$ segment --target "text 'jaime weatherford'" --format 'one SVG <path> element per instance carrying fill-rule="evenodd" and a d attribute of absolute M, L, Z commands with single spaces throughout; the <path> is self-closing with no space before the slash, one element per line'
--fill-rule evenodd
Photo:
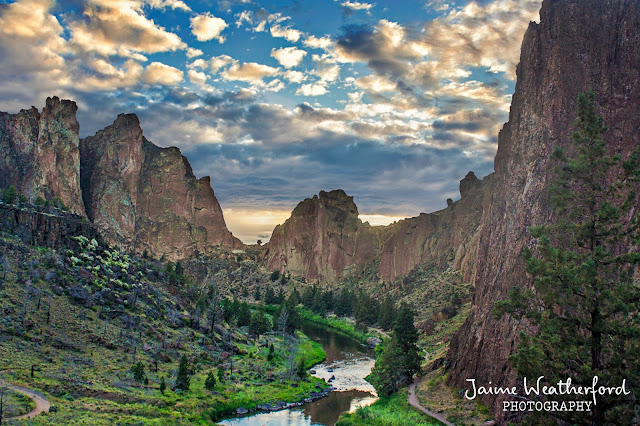
<path fill-rule="evenodd" d="M 573 395 L 590 397 L 591 400 L 563 401 L 534 401 L 518 394 L 518 386 L 505 387 L 493 386 L 491 380 L 488 386 L 476 386 L 476 379 L 465 379 L 471 383 L 472 389 L 465 391 L 465 398 L 472 400 L 480 395 L 507 395 L 521 400 L 511 400 L 503 401 L 503 411 L 591 411 L 592 405 L 597 405 L 597 396 L 612 395 L 628 395 L 632 392 L 626 389 L 626 379 L 622 380 L 621 386 L 610 387 L 598 385 L 599 376 L 594 376 L 591 386 L 573 385 L 571 377 L 564 381 L 559 381 L 554 385 L 543 384 L 544 376 L 539 376 L 534 385 L 528 385 L 528 379 L 524 377 L 523 388 L 525 396 L 538 397 L 569 396 Z"/>

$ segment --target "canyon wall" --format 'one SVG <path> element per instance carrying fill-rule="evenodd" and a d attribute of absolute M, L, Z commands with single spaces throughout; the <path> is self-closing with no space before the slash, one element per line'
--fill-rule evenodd
<path fill-rule="evenodd" d="M 640 143 L 640 3 L 636 0 L 545 0 L 542 6 L 540 24 L 531 23 L 522 43 L 521 61 L 517 69 L 517 83 L 508 122 L 500 132 L 490 199 L 482 217 L 475 276 L 475 293 L 470 315 L 451 343 L 448 358 L 451 384 L 461 388 L 468 388 L 467 378 L 475 378 L 478 383 L 502 386 L 514 384 L 515 376 L 507 358 L 517 347 L 518 325 L 507 317 L 496 321 L 490 311 L 496 301 L 507 297 L 511 287 L 531 285 L 520 254 L 523 247 L 531 245 L 533 241 L 527 229 L 531 226 L 552 222 L 553 214 L 549 206 L 548 190 L 554 175 L 550 155 L 554 147 L 559 146 L 571 153 L 571 135 L 576 112 L 577 94 L 594 89 L 596 103 L 609 129 L 604 136 L 611 152 L 627 156 Z M 500 398 L 486 396 L 482 398 L 501 420 L 504 415 Z"/>
<path fill-rule="evenodd" d="M 462 272 L 466 280 L 472 279 L 477 252 L 478 232 L 490 176 L 480 181 L 471 171 L 460 183 L 461 199 L 450 203 L 446 209 L 436 212 L 402 220 L 387 226 L 371 226 L 358 218 L 358 211 L 352 197 L 339 190 L 329 192 L 321 191 L 319 195 L 299 203 L 288 220 L 274 229 L 271 239 L 265 246 L 265 256 L 267 267 L 273 270 L 287 271 L 296 276 L 302 276 L 309 282 L 334 284 L 348 277 L 360 267 L 379 262 L 378 275 L 382 281 L 392 281 L 406 274 L 421 263 L 442 264 L 452 262 L 454 267 Z"/>
<path fill-rule="evenodd" d="M 48 99 L 41 113 L 34 107 L 15 114 L 0 113 L 0 149 L 3 154 L 0 160 L 0 189 L 13 185 L 32 202 L 39 196 L 45 199 L 60 198 L 70 211 L 88 219 L 107 240 L 124 248 L 140 252 L 147 251 L 156 256 L 174 260 L 210 251 L 219 246 L 230 249 L 242 247 L 242 243 L 227 229 L 221 208 L 211 187 L 209 177 L 196 179 L 189 163 L 177 147 L 160 148 L 145 139 L 138 119 L 134 114 L 120 114 L 114 123 L 93 136 L 80 140 L 78 123 L 76 119 L 77 106 L 74 102 L 53 97 Z"/>
<path fill-rule="evenodd" d="M 88 217 L 109 240 L 139 252 L 145 251 L 174 260 L 209 251 L 215 246 L 238 248 L 243 244 L 227 230 L 221 208 L 210 185 L 209 177 L 196 179 L 189 163 L 177 147 L 161 148 L 145 139 L 136 114 L 120 114 L 112 125 L 81 141 L 81 181 Z"/>
<path fill-rule="evenodd" d="M 76 118 L 77 105 L 73 102 L 53 97 L 48 99 L 41 113 L 35 107 L 12 114 L 0 112 L 0 180 L 0 189 L 14 184 L 18 192 L 32 199 L 39 197 L 50 199 L 57 197 L 74 213 L 85 215 L 80 186 L 79 126 Z"/>

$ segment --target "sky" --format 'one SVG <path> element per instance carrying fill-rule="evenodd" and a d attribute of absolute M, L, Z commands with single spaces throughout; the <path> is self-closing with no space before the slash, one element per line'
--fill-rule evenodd
<path fill-rule="evenodd" d="M 275 225 L 284 222 L 297 203 L 323 190 L 344 189 L 356 202 L 362 219 L 376 226 L 446 207 L 446 198 L 459 199 L 458 182 L 472 169 L 480 178 L 492 172 L 498 132 L 507 120 L 523 35 L 530 21 L 538 21 L 541 0 L 416 0 L 388 1 L 311 0 L 0 0 L 0 110 L 14 113 L 32 105 L 41 109 L 48 95 L 77 101 L 81 138 L 110 125 L 119 113 L 137 113 L 146 138 L 160 146 L 178 146 L 189 160 L 197 177 L 209 176 L 230 230 L 245 243 L 268 239 Z"/>

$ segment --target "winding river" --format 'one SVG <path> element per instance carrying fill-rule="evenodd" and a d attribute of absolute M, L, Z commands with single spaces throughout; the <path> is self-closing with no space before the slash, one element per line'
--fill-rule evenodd
<path fill-rule="evenodd" d="M 337 332 L 309 323 L 304 323 L 301 330 L 310 338 L 322 344 L 327 356 L 324 362 L 315 366 L 315 376 L 328 380 L 333 376 L 335 377 L 331 384 L 336 390 L 330 393 L 328 397 L 297 407 L 274 412 L 260 413 L 227 419 L 221 422 L 221 425 L 238 426 L 287 425 L 293 426 L 320 425 L 334 426 L 342 412 L 354 412 L 359 407 L 370 405 L 377 400 L 375 389 L 364 379 L 370 372 L 375 362 L 372 352 L 358 342 Z"/>

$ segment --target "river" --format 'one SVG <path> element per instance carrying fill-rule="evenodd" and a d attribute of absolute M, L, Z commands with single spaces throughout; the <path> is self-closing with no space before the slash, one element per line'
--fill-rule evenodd
<path fill-rule="evenodd" d="M 335 379 L 330 383 L 336 390 L 330 393 L 328 397 L 297 407 L 274 412 L 260 413 L 227 419 L 221 422 L 222 425 L 237 426 L 287 425 L 294 426 L 321 425 L 333 426 L 343 412 L 354 412 L 359 407 L 370 405 L 377 400 L 375 389 L 364 379 L 370 372 L 375 362 L 373 352 L 355 340 L 329 329 L 309 323 L 303 323 L 302 330 L 308 337 L 320 343 L 328 356 L 324 362 L 313 367 L 316 372 L 314 375 L 328 381 L 333 375 Z"/>

